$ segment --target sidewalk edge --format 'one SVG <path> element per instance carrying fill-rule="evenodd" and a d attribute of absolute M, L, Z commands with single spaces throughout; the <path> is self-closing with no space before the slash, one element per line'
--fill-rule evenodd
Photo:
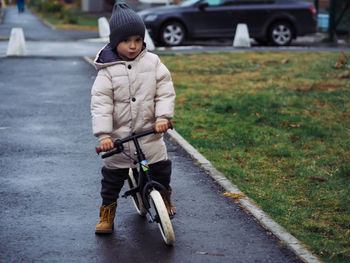
<path fill-rule="evenodd" d="M 35 16 L 44 24 L 48 27 L 53 30 L 56 30 L 56 27 L 47 21 L 38 13 L 34 11 L 35 10 L 31 8 L 27 9 Z"/>
<path fill-rule="evenodd" d="M 251 200 L 245 196 L 246 197 L 236 199 L 242 208 L 254 216 L 264 228 L 268 230 L 272 233 L 300 258 L 304 263 L 321 263 L 322 261 L 310 251 L 304 245 L 269 216 Z M 177 142 L 213 179 L 228 193 L 237 194 L 244 194 L 238 187 L 233 184 L 220 172 L 203 156 L 179 134 L 174 130 L 168 130 L 169 136 Z"/>
<path fill-rule="evenodd" d="M 237 199 L 237 201 L 243 209 L 253 215 L 263 227 L 272 233 L 281 241 L 285 243 L 287 247 L 291 250 L 305 263 L 322 263 L 322 261 L 310 251 L 303 244 L 276 222 L 262 210 L 251 200 L 245 196 L 246 197 Z M 167 134 L 194 159 L 207 174 L 213 178 L 226 192 L 236 194 L 243 194 L 238 187 L 233 184 L 220 172 L 202 155 L 178 133 L 174 130 L 168 130 Z M 82 58 L 88 63 L 94 66 L 93 60 L 86 56 Z"/>

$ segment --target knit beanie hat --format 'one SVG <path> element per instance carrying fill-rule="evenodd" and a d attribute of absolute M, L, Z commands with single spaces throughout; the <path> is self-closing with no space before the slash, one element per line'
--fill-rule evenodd
<path fill-rule="evenodd" d="M 145 26 L 140 16 L 135 12 L 125 3 L 117 0 L 113 8 L 112 16 L 111 16 L 109 24 L 110 28 L 110 44 L 113 49 L 115 49 L 119 43 L 125 39 L 130 36 L 137 35 L 144 37 L 145 33 Z"/>

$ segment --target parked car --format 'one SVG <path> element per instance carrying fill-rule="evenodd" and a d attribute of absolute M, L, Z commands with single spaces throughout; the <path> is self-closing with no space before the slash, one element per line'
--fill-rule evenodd
<path fill-rule="evenodd" d="M 247 24 L 250 37 L 255 39 L 258 43 L 268 43 L 279 46 L 289 45 L 292 40 L 298 36 L 315 33 L 317 29 L 317 20 L 315 7 L 312 3 L 295 0 L 187 0 L 178 5 L 174 5 L 152 8 L 139 12 L 152 38 L 156 43 L 171 46 L 181 45 L 185 40 L 225 38 L 233 38 L 238 23 L 242 23 Z"/>

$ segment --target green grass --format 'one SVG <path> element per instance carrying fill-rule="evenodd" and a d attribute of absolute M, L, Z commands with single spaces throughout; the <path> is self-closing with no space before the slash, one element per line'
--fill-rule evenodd
<path fill-rule="evenodd" d="M 218 53 L 214 54 L 161 56 L 163 61 L 171 71 L 177 94 L 175 120 L 175 128 L 225 175 L 278 222 L 305 244 L 326 262 L 350 262 L 350 87 L 350 58 L 350 54 L 332 53 Z"/>
<path fill-rule="evenodd" d="M 88 29 L 96 29 L 98 26 L 98 18 L 100 17 L 93 15 L 89 15 L 81 13 L 73 13 L 72 16 L 76 19 L 76 23 L 70 25 L 78 26 Z M 63 25 L 69 25 L 63 18 L 58 18 L 54 15 L 45 13 L 41 13 L 40 16 L 51 24 L 59 27 Z"/>
<path fill-rule="evenodd" d="M 74 19 L 77 22 L 73 23 L 68 23 L 62 18 L 59 19 L 49 14 L 42 14 L 44 19 L 48 20 L 51 24 L 55 25 L 55 26 L 63 28 L 65 24 L 68 28 L 68 26 L 77 26 L 81 29 L 93 30 L 97 30 L 98 28 L 98 19 L 99 17 L 95 15 L 91 15 L 80 13 L 72 13 L 71 15 Z"/>
<path fill-rule="evenodd" d="M 41 18 L 57 28 L 66 29 L 90 30 L 97 31 L 98 29 L 98 20 L 99 16 L 97 15 L 89 14 L 78 12 L 73 8 L 68 5 L 66 7 L 62 7 L 62 11 L 58 12 L 45 12 L 41 10 L 36 6 L 32 6 L 31 9 L 35 12 L 37 16 L 41 17 Z"/>

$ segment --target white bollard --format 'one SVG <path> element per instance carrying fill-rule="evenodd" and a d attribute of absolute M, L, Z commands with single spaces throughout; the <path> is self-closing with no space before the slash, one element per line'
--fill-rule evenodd
<path fill-rule="evenodd" d="M 153 41 L 150 36 L 147 29 L 146 28 L 145 35 L 145 39 L 144 41 L 146 44 L 147 49 L 151 51 L 155 49 L 155 45 L 154 45 Z"/>
<path fill-rule="evenodd" d="M 23 30 L 22 28 L 12 28 L 8 45 L 7 54 L 7 56 L 25 56 L 27 52 L 26 49 L 25 40 Z"/>
<path fill-rule="evenodd" d="M 236 29 L 235 38 L 234 36 L 233 46 L 236 47 L 249 47 L 251 46 L 249 34 L 247 25 L 245 24 L 238 24 Z"/>
<path fill-rule="evenodd" d="M 109 23 L 108 22 L 106 18 L 107 17 L 100 17 L 98 20 L 99 34 L 100 38 L 105 38 L 109 37 L 110 33 Z"/>

